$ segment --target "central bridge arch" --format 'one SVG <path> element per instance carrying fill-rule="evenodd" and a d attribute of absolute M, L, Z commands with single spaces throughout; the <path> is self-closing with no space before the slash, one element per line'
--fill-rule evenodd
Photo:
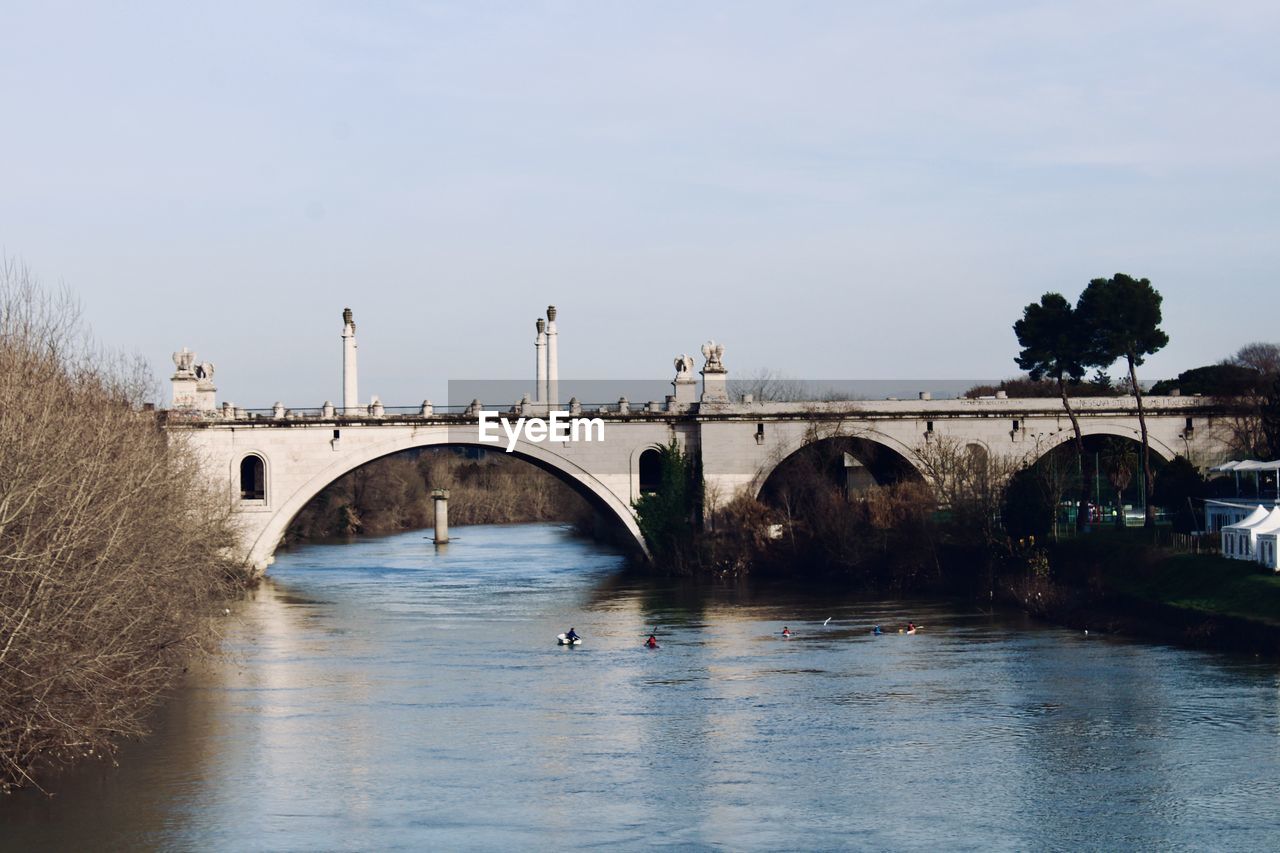
<path fill-rule="evenodd" d="M 923 479 L 925 474 L 919 465 L 913 450 L 894 437 L 873 429 L 853 429 L 817 434 L 807 432 L 786 443 L 756 473 L 752 481 L 750 495 L 759 499 L 773 474 L 802 452 L 835 442 L 860 442 L 884 455 L 886 462 L 902 472 Z"/>
<path fill-rule="evenodd" d="M 372 461 L 404 451 L 430 447 L 474 447 L 494 452 L 494 446 L 454 435 L 422 434 L 410 437 L 394 439 L 349 451 L 312 476 L 278 505 L 254 540 L 248 555 L 248 563 L 260 574 L 273 561 L 275 552 L 291 522 L 312 499 L 328 486 L 346 474 Z M 571 461 L 539 445 L 520 440 L 512 451 L 512 455 L 553 475 L 572 488 L 596 509 L 618 520 L 634 540 L 636 546 L 647 558 L 649 553 L 635 516 L 630 507 L 593 475 Z"/>

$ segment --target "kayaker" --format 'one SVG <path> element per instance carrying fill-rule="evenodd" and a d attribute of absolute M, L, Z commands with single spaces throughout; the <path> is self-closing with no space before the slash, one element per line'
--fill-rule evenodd
<path fill-rule="evenodd" d="M 651 649 L 658 648 L 658 644 L 656 640 L 656 636 L 651 633 L 645 643 L 646 646 Z"/>
<path fill-rule="evenodd" d="M 907 628 L 907 634 L 914 634 L 917 630 L 915 624 L 909 621 Z"/>
<path fill-rule="evenodd" d="M 570 628 L 568 632 L 566 632 L 565 637 L 566 641 L 571 642 L 579 639 L 579 636 L 573 628 Z"/>
<path fill-rule="evenodd" d="M 882 630 L 880 625 L 875 625 L 873 628 L 871 633 L 874 635 L 882 635 Z"/>
<path fill-rule="evenodd" d="M 785 626 L 782 632 L 783 637 L 787 637 L 791 636 L 791 631 L 790 633 L 789 627 Z"/>

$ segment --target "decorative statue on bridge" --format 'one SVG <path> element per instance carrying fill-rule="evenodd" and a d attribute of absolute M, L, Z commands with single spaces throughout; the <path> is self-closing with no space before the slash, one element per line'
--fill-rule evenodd
<path fill-rule="evenodd" d="M 722 359 L 724 352 L 724 345 L 718 344 L 713 340 L 711 340 L 701 346 L 701 352 L 706 360 L 706 364 L 703 370 L 712 370 L 719 371 L 724 370 Z"/>
<path fill-rule="evenodd" d="M 192 409 L 211 412 L 215 407 L 216 389 L 211 381 L 216 367 L 210 362 L 196 363 L 197 354 L 184 347 L 181 351 L 173 352 L 172 357 L 176 370 L 171 378 L 172 390 L 172 406 L 176 409 Z"/>
<path fill-rule="evenodd" d="M 176 368 L 176 373 L 182 375 L 194 375 L 193 365 L 197 354 L 185 347 L 180 351 L 172 353 L 172 358 Z"/>

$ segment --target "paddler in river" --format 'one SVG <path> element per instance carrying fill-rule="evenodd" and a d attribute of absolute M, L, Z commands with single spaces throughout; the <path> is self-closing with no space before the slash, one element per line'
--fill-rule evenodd
<path fill-rule="evenodd" d="M 790 637 L 792 634 L 787 626 L 785 626 L 781 633 L 785 637 Z"/>
<path fill-rule="evenodd" d="M 651 649 L 655 649 L 658 648 L 658 643 L 654 634 L 650 634 L 645 642 L 645 646 Z"/>
<path fill-rule="evenodd" d="M 571 643 L 574 641 L 579 639 L 579 635 L 577 635 L 575 629 L 571 627 L 567 633 L 566 631 L 565 637 L 566 641 Z"/>

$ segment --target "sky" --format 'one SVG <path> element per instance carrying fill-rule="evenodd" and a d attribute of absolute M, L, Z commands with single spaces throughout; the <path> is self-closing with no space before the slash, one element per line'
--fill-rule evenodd
<path fill-rule="evenodd" d="M 1075 299 L 1090 279 L 1122 272 L 1149 278 L 1163 295 L 1168 347 L 1148 360 L 1142 375 L 1160 377 L 1226 357 L 1247 341 L 1280 339 L 1280 50 L 1280 5 L 1273 2 L 840 2 L 76 3 L 0 1 L 0 252 L 25 264 L 48 286 L 72 290 L 102 345 L 144 355 L 162 383 L 172 371 L 171 352 L 186 345 L 217 365 L 218 397 L 246 406 L 315 406 L 341 397 L 341 309 L 352 307 L 359 328 L 361 397 L 377 394 L 388 407 L 442 398 L 449 378 L 533 378 L 535 318 L 557 304 L 562 377 L 593 379 L 667 378 L 675 356 L 720 340 L 730 374 L 766 370 L 796 378 L 996 378 L 1016 374 L 1013 324 L 1025 305 L 1051 289 Z"/>

